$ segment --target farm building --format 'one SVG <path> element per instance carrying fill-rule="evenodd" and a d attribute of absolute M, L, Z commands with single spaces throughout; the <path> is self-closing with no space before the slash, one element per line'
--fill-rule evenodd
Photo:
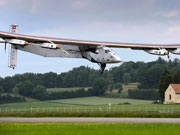
<path fill-rule="evenodd" d="M 180 102 L 180 84 L 170 84 L 166 91 L 165 92 L 165 104 L 179 104 Z"/>

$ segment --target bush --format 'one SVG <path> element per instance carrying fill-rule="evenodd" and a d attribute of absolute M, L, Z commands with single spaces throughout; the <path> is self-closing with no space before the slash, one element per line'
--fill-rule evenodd
<path fill-rule="evenodd" d="M 55 99 L 62 99 L 71 98 L 84 97 L 91 96 L 91 93 L 89 92 L 91 89 L 87 91 L 84 89 L 78 89 L 80 90 L 73 91 L 59 92 L 49 94 L 49 99 L 52 99 L 50 100 Z"/>
<path fill-rule="evenodd" d="M 157 90 L 151 89 L 135 89 L 133 90 L 128 90 L 129 99 L 130 98 L 136 99 L 151 100 L 155 100 L 159 99 L 159 92 Z"/>
<path fill-rule="evenodd" d="M 25 98 L 13 96 L 9 94 L 4 94 L 6 95 L 1 95 L 0 98 L 0 104 L 8 103 L 19 102 L 25 102 Z"/>
<path fill-rule="evenodd" d="M 122 104 L 129 105 L 132 103 L 126 102 L 125 102 Z"/>
<path fill-rule="evenodd" d="M 162 113 L 154 112 L 156 113 L 139 112 L 68 112 L 70 113 L 66 112 L 65 113 L 61 112 L 61 113 L 56 112 L 52 112 L 50 113 L 0 113 L 0 117 L 112 117 L 116 118 L 120 117 L 124 118 L 125 117 L 142 118 L 180 118 L 180 114 L 178 113 Z"/>

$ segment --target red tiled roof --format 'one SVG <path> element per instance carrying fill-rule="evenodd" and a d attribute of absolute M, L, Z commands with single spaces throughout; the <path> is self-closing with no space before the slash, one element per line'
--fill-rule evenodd
<path fill-rule="evenodd" d="M 176 94 L 180 94 L 180 84 L 170 84 L 174 90 Z"/>

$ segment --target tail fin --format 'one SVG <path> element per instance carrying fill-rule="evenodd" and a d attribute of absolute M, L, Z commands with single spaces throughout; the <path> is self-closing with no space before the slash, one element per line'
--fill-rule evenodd
<path fill-rule="evenodd" d="M 8 67 L 13 68 L 14 69 L 17 65 L 17 49 L 12 45 L 10 45 L 9 48 L 9 56 Z M 18 33 L 18 25 L 11 25 L 10 28 L 10 32 L 14 33 Z"/>

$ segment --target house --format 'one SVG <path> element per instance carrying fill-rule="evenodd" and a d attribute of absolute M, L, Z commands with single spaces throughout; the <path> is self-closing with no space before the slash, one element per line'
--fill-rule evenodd
<path fill-rule="evenodd" d="M 179 104 L 180 102 L 180 84 L 170 84 L 166 91 L 165 92 L 165 104 Z"/>

